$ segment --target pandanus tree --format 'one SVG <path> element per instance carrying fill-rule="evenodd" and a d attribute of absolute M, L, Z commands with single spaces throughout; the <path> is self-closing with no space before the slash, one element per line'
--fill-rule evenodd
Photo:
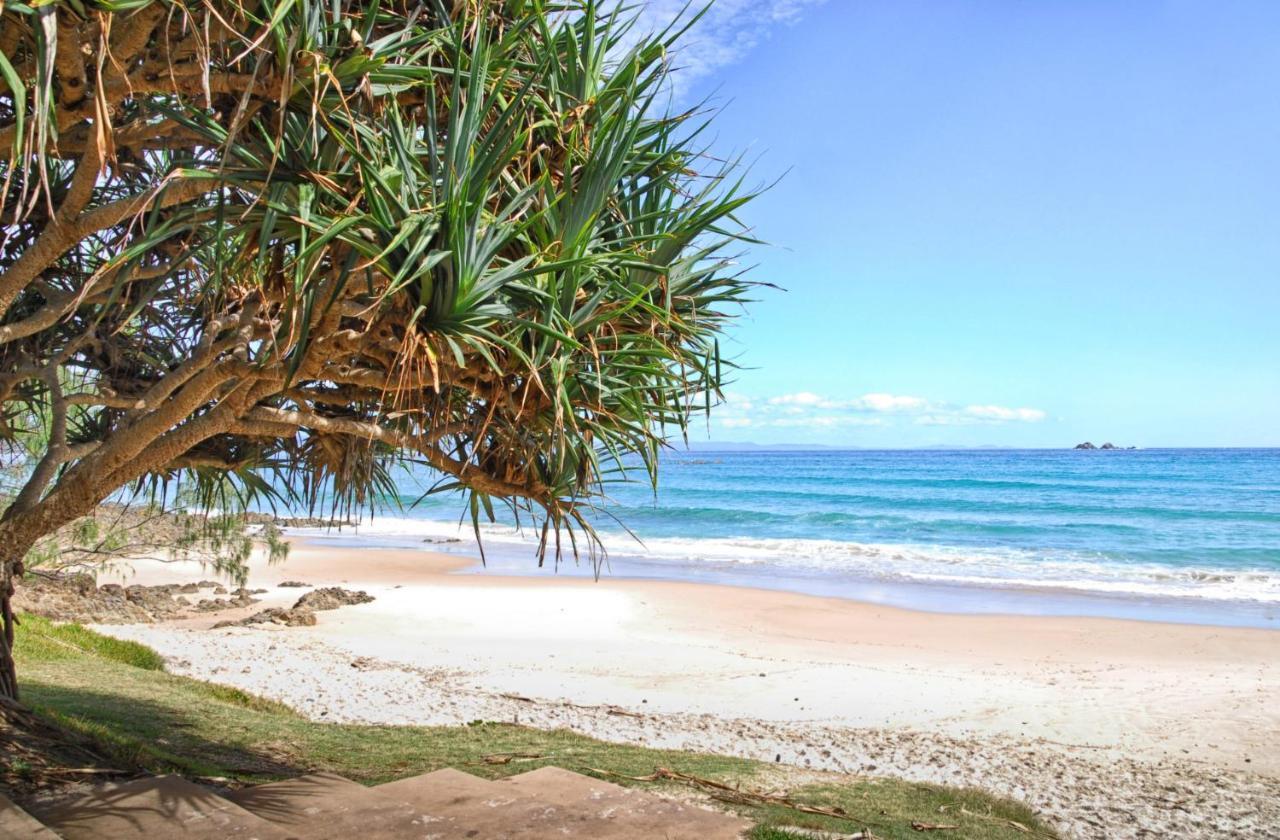
<path fill-rule="evenodd" d="M 534 521 L 546 552 L 595 545 L 587 508 L 626 467 L 653 481 L 663 441 L 712 404 L 723 379 L 718 338 L 749 286 L 729 260 L 745 236 L 733 214 L 749 198 L 730 163 L 715 163 L 699 145 L 702 118 L 669 108 L 665 84 L 679 30 L 640 35 L 616 12 L 585 2 L 441 0 L 2 0 L 0 26 L 0 436 L 14 444 L 37 434 L 44 443 L 0 519 L 0 696 L 17 697 L 10 599 L 31 546 L 119 493 L 176 480 L 290 494 L 291 501 L 367 505 L 387 484 L 389 466 L 409 460 L 429 466 L 477 522 L 503 503 Z"/>

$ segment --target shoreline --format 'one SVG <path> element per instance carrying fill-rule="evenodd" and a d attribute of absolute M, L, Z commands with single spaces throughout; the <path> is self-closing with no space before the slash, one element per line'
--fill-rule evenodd
<path fill-rule="evenodd" d="M 681 559 L 665 554 L 649 555 L 643 544 L 614 546 L 609 555 L 610 569 L 601 575 L 610 579 L 729 586 L 839 599 L 936 614 L 1008 615 L 1095 618 L 1216 627 L 1280 629 L 1280 592 L 1263 597 L 1224 597 L 1218 593 L 1170 590 L 1167 582 L 1149 585 L 1133 580 L 1127 583 L 1085 579 L 1074 581 L 1026 578 L 914 576 L 910 573 L 880 576 L 864 570 L 793 565 L 773 556 L 757 561 L 725 562 L 723 556 L 698 560 L 696 551 L 709 548 L 690 543 L 681 549 L 695 553 Z M 337 531 L 315 528 L 290 528 L 285 532 L 293 541 L 334 550 L 398 550 L 435 552 L 466 561 L 455 574 L 493 574 L 533 579 L 554 575 L 558 579 L 592 578 L 589 568 L 566 558 L 557 572 L 537 568 L 533 560 L 534 546 L 501 529 L 485 536 L 487 566 L 482 566 L 470 531 L 430 519 L 384 520 Z M 849 544 L 856 549 L 887 553 L 878 561 L 892 568 L 897 562 L 893 550 L 913 550 L 913 546 Z M 717 552 L 761 550 L 748 539 L 741 548 L 733 548 L 735 541 L 710 541 Z M 1253 578 L 1253 571 L 1212 574 L 1212 581 Z M 1196 570 L 1171 568 L 1160 575 L 1202 574 Z M 788 548 L 790 555 L 807 550 L 804 544 Z"/>
<path fill-rule="evenodd" d="M 964 583 L 880 581 L 858 579 L 826 584 L 816 576 L 806 580 L 776 576 L 767 578 L 772 587 L 756 576 L 737 581 L 724 574 L 694 579 L 674 574 L 634 574 L 603 572 L 600 577 L 615 581 L 679 584 L 781 593 L 930 615 L 1077 619 L 1216 628 L 1280 631 L 1280 605 L 1254 601 L 1229 601 L 1195 597 L 1149 596 L 1133 593 L 1108 593 L 1052 586 L 1028 586 Z M 476 559 L 452 570 L 448 574 L 504 577 L 542 581 L 545 570 L 521 571 L 517 568 L 485 567 Z M 559 579 L 586 580 L 589 575 L 575 570 Z M 359 545 L 359 549 L 389 550 L 378 546 Z M 818 592 L 819 586 L 836 592 Z"/>
<path fill-rule="evenodd" d="M 1124 819 L 1096 815 L 1113 800 L 1141 813 L 1140 826 L 1165 825 L 1171 832 L 1180 824 L 1169 796 L 1213 811 L 1263 807 L 1261 795 L 1280 802 L 1280 635 L 1273 631 L 1092 618 L 942 614 L 730 585 L 457 573 L 470 564 L 463 557 L 419 550 L 341 549 L 297 543 L 284 564 L 268 567 L 256 559 L 249 584 L 270 591 L 249 611 L 289 604 L 304 590 L 274 586 L 288 579 L 367 590 L 377 601 L 322 613 L 317 627 L 206 629 L 227 613 L 157 625 L 105 625 L 100 631 L 146 643 L 170 659 L 171 671 L 230 684 L 296 707 L 314 720 L 461 725 L 476 719 L 568 728 L 606 739 L 751 756 L 811 768 L 979 786 L 1026 801 L 1077 833 L 1089 834 L 1083 802 L 1114 836 L 1125 836 Z M 137 564 L 130 582 L 183 582 L 203 575 L 197 564 Z"/>

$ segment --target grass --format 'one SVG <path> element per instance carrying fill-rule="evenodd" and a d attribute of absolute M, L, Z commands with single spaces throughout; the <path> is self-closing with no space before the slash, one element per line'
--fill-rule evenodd
<path fill-rule="evenodd" d="M 546 732 L 492 721 L 457 727 L 374 726 L 318 723 L 307 720 L 284 705 L 237 690 L 163 672 L 161 657 L 143 645 L 111 639 L 75 625 L 59 625 L 28 615 L 19 628 L 16 650 L 24 701 L 44 717 L 92 741 L 97 752 L 121 769 L 179 773 L 192 777 L 219 777 L 250 784 L 314 771 L 331 771 L 369 785 L 451 766 L 490 779 L 551 765 L 578 771 L 595 767 L 622 776 L 644 776 L 661 767 L 750 789 L 777 788 L 786 768 L 743 759 L 607 743 L 562 730 Z M 781 829 L 792 826 L 848 832 L 869 828 L 880 838 L 920 838 L 912 823 L 947 824 L 959 827 L 936 835 L 986 840 L 1056 836 L 1025 807 L 981 792 L 882 779 L 834 776 L 790 789 L 792 798 L 810 805 L 842 809 L 852 820 L 802 814 L 776 805 L 741 810 L 758 823 L 752 840 L 794 837 Z"/>
<path fill-rule="evenodd" d="M 158 653 L 142 644 L 120 640 L 91 631 L 77 624 L 55 622 L 37 615 L 21 615 L 21 627 L 15 641 L 17 647 L 16 654 L 30 661 L 53 662 L 81 661 L 87 658 L 118 663 L 149 671 L 163 671 L 165 661 Z"/>

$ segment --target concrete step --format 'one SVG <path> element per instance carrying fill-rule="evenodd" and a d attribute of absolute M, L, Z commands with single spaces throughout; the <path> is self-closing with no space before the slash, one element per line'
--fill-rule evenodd
<path fill-rule="evenodd" d="M 168 840 L 175 837 L 190 840 L 299 840 L 301 836 L 282 829 L 243 809 L 212 791 L 174 776 L 160 776 L 101 786 L 84 795 L 49 806 L 32 809 L 32 815 L 66 840 Z"/>
<path fill-rule="evenodd" d="M 555 767 L 548 766 L 502 780 L 496 783 L 524 796 L 573 812 L 585 813 L 597 821 L 611 824 L 618 833 L 617 837 L 640 837 L 689 838 L 699 840 L 737 840 L 751 827 L 751 823 L 738 817 L 604 781 Z"/>
<path fill-rule="evenodd" d="M 427 835 L 428 820 L 413 807 L 386 794 L 333 774 L 317 773 L 283 781 L 259 785 L 227 794 L 227 798 L 244 809 L 282 828 L 312 840 L 346 840 L 357 837 L 363 840 L 393 840 L 397 838 L 418 838 Z"/>
<path fill-rule="evenodd" d="M 429 823 L 431 840 L 454 840 L 458 838 L 491 838 L 495 840 L 536 837 L 538 827 L 546 828 L 548 812 L 555 810 L 473 775 L 451 769 L 442 770 L 377 786 L 374 791 L 408 804 L 419 811 Z"/>
<path fill-rule="evenodd" d="M 586 838 L 593 840 L 682 840 L 737 840 L 750 824 L 730 816 L 685 805 L 589 779 L 569 772 L 528 774 L 524 786 L 510 781 L 491 782 L 457 771 L 448 769 L 379 786 L 374 789 L 412 805 L 430 819 L 431 836 L 440 840 L 459 838 L 491 838 L 495 840 L 530 840 L 549 837 Z M 601 798 L 613 796 L 607 803 Z"/>
<path fill-rule="evenodd" d="M 59 840 L 59 836 L 53 831 L 39 822 L 33 817 L 0 793 L 0 838 L 30 838 L 30 840 Z"/>

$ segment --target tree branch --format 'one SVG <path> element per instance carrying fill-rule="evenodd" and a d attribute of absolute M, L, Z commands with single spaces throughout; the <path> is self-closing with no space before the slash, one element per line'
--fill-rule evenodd
<path fill-rule="evenodd" d="M 437 448 L 434 440 L 401 432 L 372 423 L 342 418 L 332 418 L 306 412 L 259 406 L 247 413 L 246 420 L 286 424 L 323 433 L 344 434 L 420 453 L 434 468 L 458 478 L 468 485 L 487 494 L 505 498 L 534 495 L 538 489 L 501 480 L 446 455 Z"/>
<path fill-rule="evenodd" d="M 144 211 L 154 202 L 156 207 L 169 207 L 189 200 L 213 188 L 212 180 L 176 178 L 133 196 L 81 213 L 88 196 L 81 201 L 73 202 L 71 190 L 55 217 L 32 246 L 6 271 L 0 275 L 0 316 L 7 312 L 20 292 L 37 276 L 88 235 L 119 223 Z M 76 188 L 87 163 L 96 160 L 96 153 L 87 152 L 73 180 L 72 189 Z M 84 177 L 89 178 L 89 194 L 97 174 L 96 163 Z"/>
<path fill-rule="evenodd" d="M 50 440 L 45 453 L 34 469 L 11 506 L 13 514 L 21 514 L 31 509 L 39 500 L 60 466 L 67 461 L 66 432 L 66 416 L 67 404 L 63 396 L 56 369 L 47 379 L 50 392 L 52 418 Z"/>

